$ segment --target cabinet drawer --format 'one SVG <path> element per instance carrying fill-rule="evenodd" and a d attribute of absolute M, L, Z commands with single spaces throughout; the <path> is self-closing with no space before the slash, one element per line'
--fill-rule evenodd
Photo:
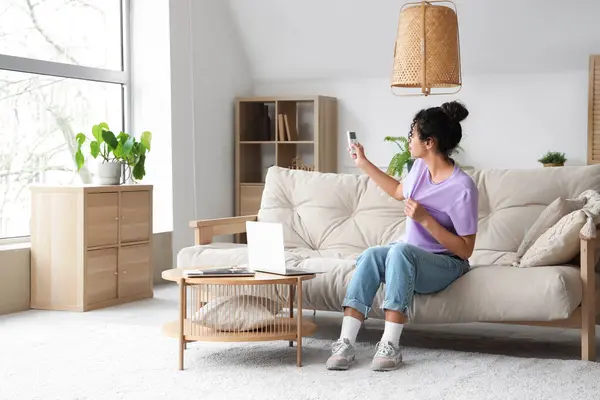
<path fill-rule="evenodd" d="M 149 243 L 140 245 L 124 246 L 120 248 L 118 272 L 119 272 L 119 279 L 118 294 L 119 298 L 125 298 L 148 293 L 151 289 L 151 273 L 152 269 L 151 262 L 151 248 Z"/>
<path fill-rule="evenodd" d="M 120 225 L 121 243 L 132 242 L 146 241 L 150 240 L 151 230 L 151 191 L 131 191 L 131 192 L 121 192 L 121 221 Z"/>
<path fill-rule="evenodd" d="M 86 304 L 90 305 L 116 299 L 117 297 L 117 282 L 118 278 L 117 271 L 117 248 L 108 248 L 110 249 L 92 250 L 86 251 L 85 277 L 85 292 Z"/>
<path fill-rule="evenodd" d="M 116 245 L 118 241 L 118 211 L 118 193 L 89 193 L 86 198 L 86 218 L 85 227 L 86 231 L 87 247 L 93 247 L 111 245 Z"/>
<path fill-rule="evenodd" d="M 240 191 L 240 215 L 253 215 L 258 213 L 260 207 L 264 186 L 241 186 Z"/>

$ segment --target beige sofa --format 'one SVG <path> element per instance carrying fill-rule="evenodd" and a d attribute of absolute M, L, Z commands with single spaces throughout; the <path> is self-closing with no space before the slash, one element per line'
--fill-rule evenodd
<path fill-rule="evenodd" d="M 474 253 L 470 259 L 471 270 L 442 292 L 430 295 L 416 295 L 411 311 L 411 323 L 503 322 L 580 328 L 582 332 L 582 359 L 595 359 L 595 327 L 596 301 L 594 257 L 597 240 L 581 240 L 581 248 L 584 252 L 581 264 L 559 265 L 525 268 L 515 267 L 516 252 L 528 229 L 536 220 L 545 207 L 559 197 L 572 198 L 589 189 L 600 191 L 600 165 L 579 167 L 539 168 L 523 170 L 474 170 L 469 172 L 480 190 L 479 213 L 479 229 Z M 242 264 L 246 262 L 246 245 L 213 241 L 213 237 L 243 232 L 247 220 L 282 222 L 284 227 L 287 264 L 295 267 L 329 271 L 303 285 L 303 306 L 310 309 L 340 311 L 345 292 L 354 270 L 356 257 L 367 248 L 401 239 L 405 225 L 402 203 L 388 197 L 366 175 L 308 172 L 271 167 L 268 172 L 260 209 L 257 215 L 190 222 L 196 233 L 196 245 L 178 252 L 178 268 Z M 370 316 L 376 318 L 384 316 L 380 307 L 384 295 L 381 289 L 376 297 Z"/>

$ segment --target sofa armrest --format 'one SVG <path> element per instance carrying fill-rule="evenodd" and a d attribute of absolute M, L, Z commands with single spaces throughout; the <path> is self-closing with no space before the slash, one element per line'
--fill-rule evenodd
<path fill-rule="evenodd" d="M 600 239 L 600 229 L 593 238 L 585 239 L 582 238 L 580 242 L 580 256 L 581 260 L 580 271 L 582 283 L 581 323 L 582 335 L 582 358 L 586 360 L 596 360 L 596 354 L 595 332 L 596 314 L 596 284 L 595 261 L 596 241 Z"/>
<path fill-rule="evenodd" d="M 222 218 L 193 221 L 190 222 L 190 227 L 195 228 L 195 244 L 198 245 L 211 243 L 214 236 L 227 235 L 246 232 L 246 221 L 257 221 L 257 215 L 249 215 L 244 216 Z"/>

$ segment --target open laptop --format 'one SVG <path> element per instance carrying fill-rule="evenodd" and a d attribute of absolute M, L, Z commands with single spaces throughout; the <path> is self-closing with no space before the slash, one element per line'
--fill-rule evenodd
<path fill-rule="evenodd" d="M 316 272 L 299 269 L 286 267 L 285 256 L 283 230 L 282 224 L 278 223 L 247 221 L 246 225 L 248 256 L 248 268 L 252 271 L 291 276 L 296 275 L 310 275 Z"/>

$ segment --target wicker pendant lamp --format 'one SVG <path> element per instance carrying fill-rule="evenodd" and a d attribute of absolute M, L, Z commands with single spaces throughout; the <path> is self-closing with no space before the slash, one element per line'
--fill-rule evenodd
<path fill-rule="evenodd" d="M 401 8 L 394 51 L 394 61 L 391 88 L 393 94 L 401 96 L 425 96 L 439 94 L 450 94 L 457 93 L 462 88 L 458 19 L 455 4 L 450 1 L 423 1 L 414 3 L 407 3 Z M 452 3 L 453 9 L 436 3 Z"/>

